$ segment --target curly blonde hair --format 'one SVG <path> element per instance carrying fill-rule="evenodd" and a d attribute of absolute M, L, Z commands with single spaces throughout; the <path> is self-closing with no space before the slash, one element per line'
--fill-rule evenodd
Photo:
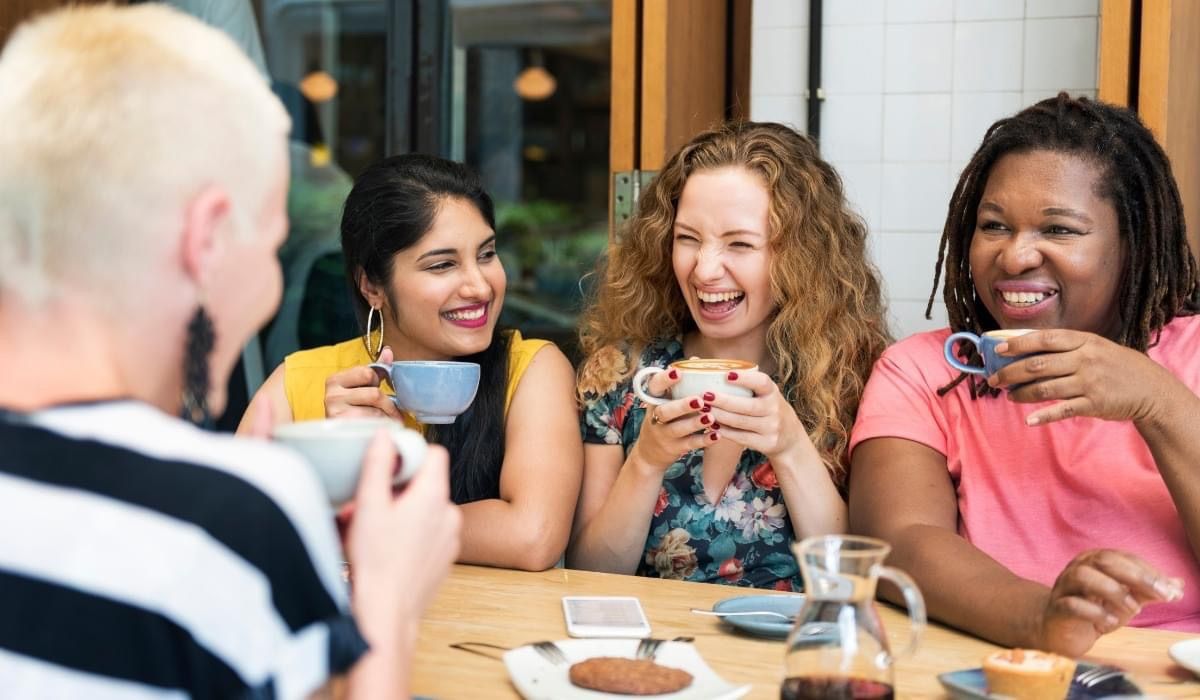
<path fill-rule="evenodd" d="M 698 135 L 673 156 L 641 196 L 636 214 L 597 271 L 599 283 L 580 323 L 580 343 L 586 358 L 580 369 L 577 391 L 581 401 L 609 391 L 631 376 L 644 349 L 652 342 L 696 329 L 674 274 L 672 263 L 673 229 L 678 202 L 688 177 L 695 172 L 738 166 L 759 176 L 769 192 L 770 287 L 778 308 L 767 329 L 767 348 L 776 368 L 776 381 L 798 415 L 836 483 L 843 485 L 846 472 L 846 449 L 860 397 L 872 365 L 890 341 L 877 273 L 865 254 L 867 226 L 847 205 L 841 181 L 834 169 L 822 159 L 814 143 L 792 129 L 776 123 L 733 122 Z"/>

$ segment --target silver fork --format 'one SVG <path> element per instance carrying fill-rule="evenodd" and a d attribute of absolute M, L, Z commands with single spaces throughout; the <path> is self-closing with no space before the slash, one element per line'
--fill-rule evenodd
<path fill-rule="evenodd" d="M 546 660 L 555 665 L 564 664 L 568 661 L 564 653 L 557 645 L 550 641 L 540 641 L 529 644 L 533 649 Z"/>
<path fill-rule="evenodd" d="M 640 659 L 653 659 L 655 656 L 659 647 L 664 640 L 652 638 L 644 638 L 640 641 L 635 654 L 635 658 Z"/>
<path fill-rule="evenodd" d="M 1075 677 L 1074 682 L 1084 688 L 1093 688 L 1105 682 L 1124 675 L 1125 671 L 1117 667 L 1105 665 L 1100 665 L 1087 670 Z"/>

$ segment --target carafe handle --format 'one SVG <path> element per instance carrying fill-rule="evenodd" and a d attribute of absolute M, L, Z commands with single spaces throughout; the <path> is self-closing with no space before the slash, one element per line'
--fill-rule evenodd
<path fill-rule="evenodd" d="M 921 635 L 926 625 L 926 612 L 923 597 L 915 583 L 907 574 L 900 570 L 892 567 L 880 566 L 877 570 L 879 577 L 891 582 L 902 592 L 911 622 L 910 636 L 908 645 L 898 654 L 892 654 L 893 658 L 909 657 L 916 652 Z"/>

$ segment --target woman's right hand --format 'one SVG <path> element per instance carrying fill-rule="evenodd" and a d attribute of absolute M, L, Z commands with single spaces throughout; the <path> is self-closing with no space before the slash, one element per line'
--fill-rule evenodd
<path fill-rule="evenodd" d="M 430 444 L 424 463 L 399 495 L 393 494 L 392 479 L 397 456 L 393 443 L 381 429 L 367 450 L 355 499 L 355 509 L 347 527 L 344 547 L 354 575 L 353 603 L 360 626 L 376 626 L 372 632 L 387 634 L 405 624 L 414 624 L 433 599 L 441 582 L 456 559 L 460 548 L 461 512 L 449 499 L 448 455 L 442 447 Z"/>
<path fill-rule="evenodd" d="M 403 419 L 401 412 L 390 397 L 380 389 L 381 379 L 376 371 L 367 366 L 358 366 L 334 374 L 327 379 L 325 389 L 325 414 L 327 418 L 362 417 L 389 417 L 399 420 Z M 393 353 L 389 347 L 384 347 L 381 351 L 377 362 L 388 366 L 393 360 Z"/>
<path fill-rule="evenodd" d="M 1041 614 L 1039 635 L 1041 648 L 1074 658 L 1085 654 L 1099 637 L 1126 625 L 1147 603 L 1176 601 L 1183 596 L 1183 580 L 1167 577 L 1142 559 L 1130 553 L 1111 549 L 1098 549 L 1082 553 L 1070 562 L 1056 580 Z"/>
<path fill-rule="evenodd" d="M 630 453 L 631 457 L 661 473 L 686 453 L 712 444 L 719 439 L 718 430 L 708 430 L 714 423 L 706 408 L 714 396 L 710 395 L 696 396 L 669 401 L 660 405 L 647 405 L 645 414 L 638 437 Z M 647 392 L 653 396 L 665 396 L 671 387 L 679 381 L 678 371 L 671 370 L 654 374 L 647 384 Z"/>

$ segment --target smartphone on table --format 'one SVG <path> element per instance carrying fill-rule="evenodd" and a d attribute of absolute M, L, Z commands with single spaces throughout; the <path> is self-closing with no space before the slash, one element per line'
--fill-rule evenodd
<path fill-rule="evenodd" d="M 650 626 L 638 599 L 634 597 L 592 596 L 564 596 L 562 601 L 568 634 L 573 637 L 595 637 L 644 638 L 650 635 Z"/>

